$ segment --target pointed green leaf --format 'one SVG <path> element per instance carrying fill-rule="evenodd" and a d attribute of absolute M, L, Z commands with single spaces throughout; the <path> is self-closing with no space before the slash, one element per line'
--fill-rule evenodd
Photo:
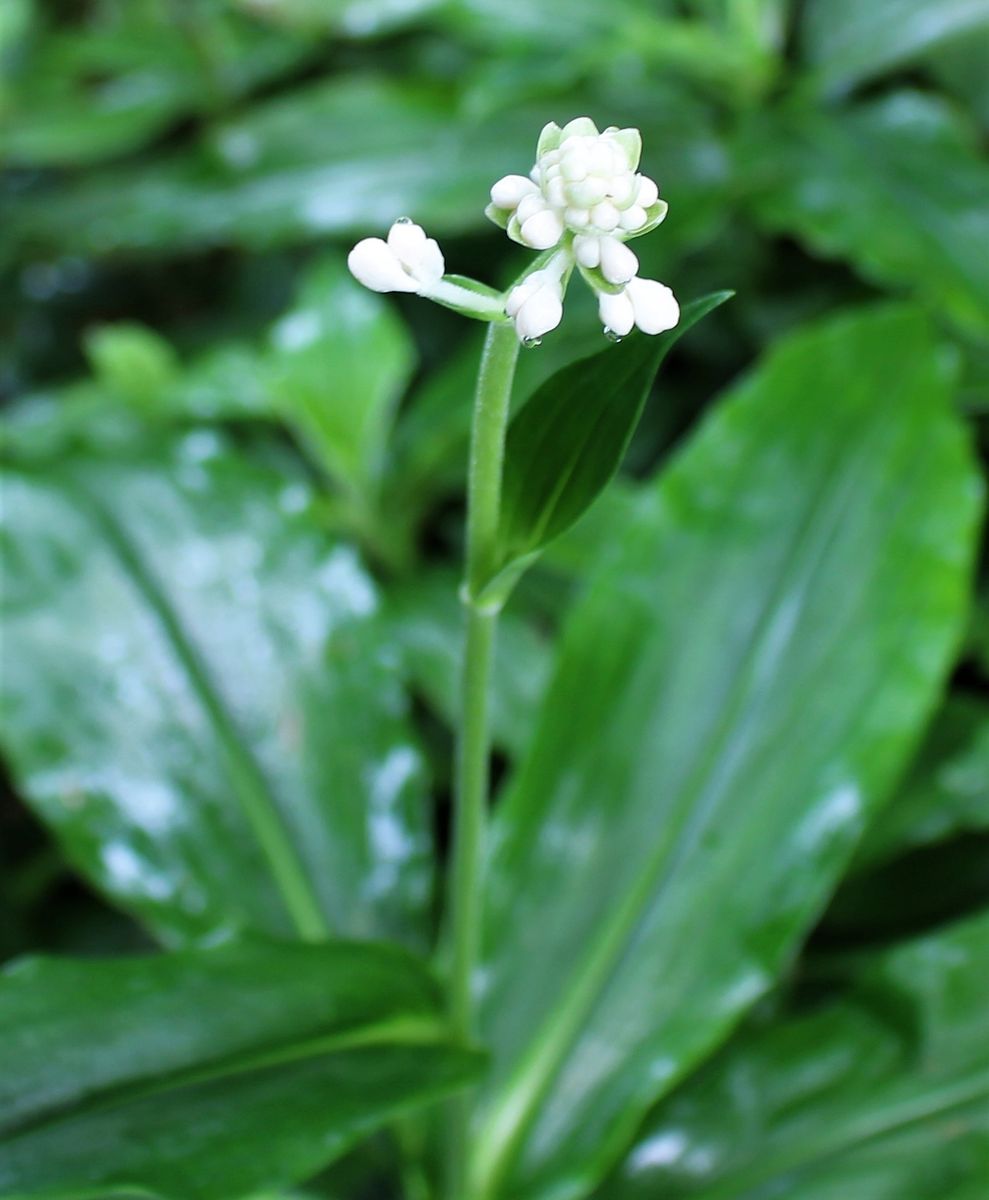
<path fill-rule="evenodd" d="M 444 1031 L 432 982 L 414 959 L 390 947 L 333 942 L 323 946 L 239 945 L 153 957 L 112 960 L 24 960 L 0 975 L 0 1193 L 8 1200 L 102 1200 L 109 1193 L 138 1191 L 177 1200 L 224 1200 L 302 1180 L 345 1151 L 350 1144 L 411 1106 L 426 1103 L 469 1081 L 479 1068 L 475 1055 L 452 1047 Z"/>
<path fill-rule="evenodd" d="M 885 798 L 938 694 L 961 635 L 980 501 L 978 479 L 951 403 L 951 377 L 924 321 L 912 310 L 892 307 L 841 317 L 785 340 L 728 398 L 611 535 L 565 628 L 559 660 L 530 749 L 496 815 L 479 993 L 482 1038 L 494 1051 L 475 1126 L 474 1180 L 484 1198 L 559 1200 L 584 1194 L 627 1143 L 646 1108 L 712 1048 L 780 972 L 841 875 L 863 826 Z"/>
<path fill-rule="evenodd" d="M 685 306 L 678 327 L 657 337 L 636 336 L 562 369 L 536 391 L 510 424 L 506 443 L 502 509 L 499 537 L 502 567 L 531 554 L 574 523 L 606 486 L 617 471 L 642 412 L 657 369 L 676 341 L 706 314 L 730 297 L 730 292 L 718 292 Z"/>

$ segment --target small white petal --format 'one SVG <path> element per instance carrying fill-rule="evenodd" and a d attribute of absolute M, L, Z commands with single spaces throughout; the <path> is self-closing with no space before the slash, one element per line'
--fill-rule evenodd
<path fill-rule="evenodd" d="M 536 190 L 535 184 L 529 179 L 520 175 L 508 175 L 496 182 L 490 190 L 491 201 L 498 207 L 510 211 L 517 208 L 522 199 Z"/>
<path fill-rule="evenodd" d="M 558 214 L 551 210 L 545 209 L 528 218 L 522 225 L 520 235 L 523 242 L 531 248 L 539 250 L 549 249 L 558 243 L 563 233 L 563 225 Z"/>
<path fill-rule="evenodd" d="M 591 146 L 588 156 L 589 171 L 594 174 L 605 176 L 610 176 L 615 170 L 617 165 L 620 170 L 622 163 L 616 164 L 612 149 L 607 142 L 598 140 Z"/>
<path fill-rule="evenodd" d="M 615 238 L 607 237 L 600 240 L 600 264 L 602 273 L 608 282 L 616 285 L 626 283 L 636 275 L 639 265 L 636 255 L 623 243 Z"/>
<path fill-rule="evenodd" d="M 357 243 L 349 253 L 347 262 L 349 270 L 358 281 L 373 291 L 384 293 L 394 291 L 416 293 L 419 289 L 418 283 L 405 272 L 394 251 L 381 238 L 367 238 Z"/>
<path fill-rule="evenodd" d="M 603 201 L 591 210 L 591 218 L 595 227 L 605 232 L 610 232 L 618 226 L 620 218 L 619 210 L 609 201 Z"/>
<path fill-rule="evenodd" d="M 616 294 L 599 293 L 599 316 L 604 328 L 620 337 L 624 337 L 631 331 L 635 319 L 633 305 L 626 291 Z"/>
<path fill-rule="evenodd" d="M 626 231 L 633 231 L 639 228 L 647 222 L 647 215 L 646 210 L 638 205 L 634 205 L 621 213 L 619 223 L 621 228 Z"/>
<path fill-rule="evenodd" d="M 519 204 L 516 211 L 519 221 L 523 224 L 532 216 L 542 211 L 547 207 L 543 196 L 538 192 L 534 192 L 524 197 Z"/>
<path fill-rule="evenodd" d="M 444 273 L 445 265 L 442 253 L 436 241 L 428 238 L 421 227 L 413 223 L 400 221 L 393 224 L 388 234 L 387 243 L 390 250 L 394 253 L 405 272 L 420 283 L 427 286 L 438 281 Z"/>
<path fill-rule="evenodd" d="M 409 221 L 397 221 L 391 227 L 387 236 L 387 243 L 389 247 L 398 257 L 403 264 L 407 266 L 417 262 L 424 250 L 427 238 L 424 230 L 418 225 Z"/>
<path fill-rule="evenodd" d="M 590 210 L 570 207 L 565 210 L 564 219 L 567 225 L 571 228 L 577 229 L 586 227 L 590 222 Z"/>
<path fill-rule="evenodd" d="M 634 312 L 636 326 L 645 334 L 656 334 L 674 328 L 680 320 L 680 309 L 671 289 L 657 281 L 637 278 L 630 281 L 625 291 L 631 301 Z"/>
<path fill-rule="evenodd" d="M 638 188 L 638 192 L 636 198 L 636 204 L 643 208 L 648 208 L 655 204 L 659 196 L 659 192 L 657 184 L 650 178 L 642 176 Z"/>
<path fill-rule="evenodd" d="M 620 209 L 626 209 L 634 203 L 639 187 L 636 177 L 627 172 L 615 177 L 612 181 L 610 189 L 610 197 L 613 203 Z"/>
<path fill-rule="evenodd" d="M 601 262 L 601 241 L 597 236 L 577 235 L 574 239 L 574 253 L 579 264 L 588 269 L 596 268 Z"/>
<path fill-rule="evenodd" d="M 556 177 L 548 181 L 545 191 L 545 195 L 549 204 L 555 207 L 560 208 L 565 207 L 567 203 L 567 195 L 565 182 L 562 177 Z"/>
<path fill-rule="evenodd" d="M 584 179 L 588 173 L 588 154 L 582 145 L 569 150 L 562 159 L 561 166 L 561 172 L 566 181 L 575 182 Z"/>
<path fill-rule="evenodd" d="M 427 239 L 423 248 L 418 264 L 412 272 L 420 281 L 427 285 L 440 281 L 445 271 L 445 264 L 444 257 L 435 239 Z"/>
<path fill-rule="evenodd" d="M 575 208 L 589 208 L 605 199 L 608 188 L 606 181 L 596 176 L 590 176 L 583 180 L 570 184 L 566 190 L 568 202 Z"/>

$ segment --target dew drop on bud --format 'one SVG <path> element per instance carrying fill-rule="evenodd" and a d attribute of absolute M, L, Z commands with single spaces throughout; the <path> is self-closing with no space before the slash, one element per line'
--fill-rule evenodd
<path fill-rule="evenodd" d="M 396 219 L 394 223 L 401 225 L 410 225 L 414 223 L 412 218 L 407 216 L 401 216 Z"/>
<path fill-rule="evenodd" d="M 604 337 L 611 342 L 616 343 L 620 343 L 623 339 L 622 335 L 609 328 L 604 328 Z"/>
<path fill-rule="evenodd" d="M 521 343 L 524 348 L 529 349 L 536 348 L 542 344 L 542 339 L 534 337 L 527 337 L 522 339 Z"/>

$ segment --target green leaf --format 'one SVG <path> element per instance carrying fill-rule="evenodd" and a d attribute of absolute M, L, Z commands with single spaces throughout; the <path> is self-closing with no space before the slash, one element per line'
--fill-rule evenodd
<path fill-rule="evenodd" d="M 886 287 L 909 287 L 934 310 L 983 335 L 989 327 L 989 211 L 984 199 L 989 189 L 989 170 L 975 134 L 942 100 L 913 93 L 897 93 L 866 104 L 830 112 L 796 105 L 756 124 L 739 147 L 739 169 L 752 179 L 756 217 L 771 230 L 800 238 L 815 254 L 847 258 L 866 279 Z"/>
<path fill-rule="evenodd" d="M 277 934 L 391 936 L 418 944 L 426 939 L 432 888 L 431 845 L 422 759 L 413 735 L 396 663 L 382 644 L 378 591 L 349 546 L 328 540 L 315 521 L 311 490 L 299 475 L 263 467 L 209 431 L 197 431 L 142 452 L 132 446 L 124 460 L 80 454 L 39 471 L 11 470 L 4 482 L 7 528 L 3 546 L 5 657 L 0 693 L 4 747 L 20 789 L 80 871 L 173 944 L 243 927 Z"/>
<path fill-rule="evenodd" d="M 655 338 L 636 334 L 619 345 L 567 366 L 540 387 L 510 423 L 506 444 L 501 520 L 498 534 L 501 569 L 531 555 L 574 523 L 615 476 L 641 415 L 658 367 L 680 337 L 700 319 L 731 296 L 731 292 L 719 292 L 686 305 L 676 328 Z"/>
<path fill-rule="evenodd" d="M 177 9 L 166 3 L 117 3 L 112 0 L 96 0 L 87 21 L 58 23 L 25 42 L 6 78 L 4 123 L 0 127 L 0 157 L 19 166 L 81 166 L 136 150 L 182 117 L 215 109 L 280 76 L 297 64 L 307 51 L 306 43 L 295 37 L 281 36 L 226 11 L 224 4 L 187 0 Z"/>
<path fill-rule="evenodd" d="M 810 0 L 801 13 L 800 42 L 806 60 L 817 72 L 821 82 L 827 89 L 844 90 L 857 83 L 923 57 L 950 42 L 967 38 L 989 27 L 989 10 L 983 0 L 940 0 L 933 5 L 928 0 L 821 0 Z"/>
<path fill-rule="evenodd" d="M 989 1176 L 989 1012 L 984 999 L 989 969 L 989 915 L 981 917 L 886 953 L 867 970 L 850 997 L 806 1016 L 792 1016 L 738 1037 L 720 1056 L 649 1118 L 621 1172 L 600 1190 L 604 1200 L 767 1200 L 771 1197 L 799 1197 L 803 1200 L 980 1200 Z"/>
<path fill-rule="evenodd" d="M 864 839 L 856 859 L 856 866 L 872 865 L 886 860 L 894 855 L 966 831 L 989 830 L 989 703 L 977 696 L 960 693 L 950 699 L 939 714 L 911 772 Z"/>
<path fill-rule="evenodd" d="M 889 308 L 844 316 L 786 339 L 734 390 L 611 536 L 570 615 L 533 743 L 496 815 L 479 987 L 480 1031 L 494 1058 L 479 1104 L 472 1171 L 480 1196 L 530 1200 L 582 1195 L 621 1152 L 646 1108 L 723 1038 L 742 1012 L 773 983 L 840 877 L 862 828 L 884 799 L 937 695 L 959 640 L 980 504 L 979 482 L 951 402 L 951 378 L 923 320 L 911 309 Z"/>
<path fill-rule="evenodd" d="M 109 1193 L 139 1191 L 178 1200 L 221 1200 L 300 1181 L 345 1151 L 353 1142 L 410 1107 L 428 1102 L 468 1082 L 478 1069 L 477 1055 L 452 1047 L 445 1033 L 432 983 L 415 960 L 390 947 L 333 942 L 324 946 L 239 945 L 153 957 L 110 960 L 25 959 L 0 976 L 0 1192 L 9 1200 L 101 1200 Z"/>

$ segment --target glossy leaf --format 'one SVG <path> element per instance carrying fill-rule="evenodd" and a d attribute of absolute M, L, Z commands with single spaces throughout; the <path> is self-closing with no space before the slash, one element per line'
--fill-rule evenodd
<path fill-rule="evenodd" d="M 56 834 L 72 864 L 171 943 L 206 937 L 231 928 L 423 939 L 433 884 L 422 760 L 408 721 L 396 663 L 381 643 L 377 590 L 350 547 L 329 541 L 313 518 L 311 491 L 299 476 L 262 467 L 208 431 L 197 431 L 142 453 L 131 447 L 126 460 L 80 455 L 36 471 L 11 471 L 4 482 L 7 528 L 3 549 L 5 639 L 10 639 L 2 681 L 3 739 L 11 767 L 26 799 Z"/>
<path fill-rule="evenodd" d="M 650 1117 L 621 1171 L 600 1192 L 603 1200 L 767 1200 L 771 1197 L 798 1196 L 803 1200 L 943 1200 L 980 1200 L 989 1176 L 989 1012 L 984 999 L 989 969 L 989 916 L 982 917 L 888 952 L 871 965 L 850 997 L 805 1016 L 792 1016 L 738 1037 L 721 1055 Z"/>
<path fill-rule="evenodd" d="M 800 238 L 815 254 L 845 258 L 868 280 L 886 286 L 911 288 L 930 307 L 983 334 L 989 327 L 989 209 L 983 201 L 989 187 L 989 170 L 974 132 L 942 101 L 915 93 L 895 93 L 874 102 L 831 112 L 796 105 L 753 127 L 740 146 L 739 169 L 749 172 L 754 184 L 756 217 L 773 231 Z"/>
<path fill-rule="evenodd" d="M 175 1200 L 220 1200 L 302 1180 L 345 1151 L 350 1144 L 409 1107 L 426 1103 L 468 1082 L 480 1066 L 475 1055 L 453 1047 L 445 1035 L 432 983 L 413 959 L 392 948 L 345 942 L 313 947 L 260 944 L 119 960 L 25 959 L 0 976 L 0 1190 L 7 1200 L 102 1200 L 105 1195 L 137 1190 Z"/>
<path fill-rule="evenodd" d="M 510 423 L 506 444 L 501 518 L 498 535 L 502 567 L 533 553 L 573 524 L 615 476 L 640 418 L 658 368 L 677 340 L 705 315 L 731 296 L 730 292 L 719 292 L 686 305 L 676 328 L 658 336 L 634 335 L 621 344 L 567 366 L 541 386 Z"/>
<path fill-rule="evenodd" d="M 955 40 L 961 41 L 989 27 L 989 10 L 983 0 L 941 0 L 933 5 L 927 0 L 833 0 L 811 0 L 802 11 L 799 27 L 801 46 L 809 65 L 816 69 L 825 87 L 845 89 L 858 82 L 920 58 Z"/>
<path fill-rule="evenodd" d="M 938 692 L 960 637 L 979 501 L 978 483 L 950 399 L 951 380 L 922 320 L 908 308 L 848 315 L 789 338 L 732 392 L 611 537 L 569 619 L 532 746 L 496 815 L 479 997 L 482 1035 L 494 1058 L 479 1104 L 473 1171 L 480 1196 L 527 1200 L 582 1195 L 623 1149 L 647 1107 L 722 1039 L 741 1013 L 772 984 L 836 883 L 865 824 L 885 798 Z"/>

